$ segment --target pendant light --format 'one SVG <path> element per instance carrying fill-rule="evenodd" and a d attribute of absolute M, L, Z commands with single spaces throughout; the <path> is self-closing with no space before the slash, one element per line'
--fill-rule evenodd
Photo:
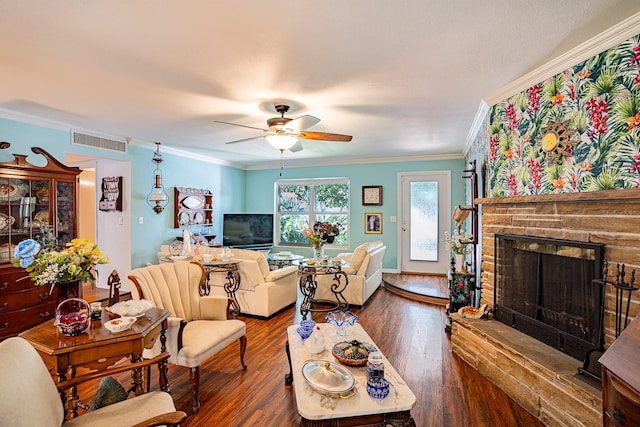
<path fill-rule="evenodd" d="M 152 159 L 152 161 L 156 166 L 154 172 L 154 182 L 152 186 L 152 190 L 147 197 L 147 202 L 153 209 L 156 214 L 160 214 L 168 203 L 169 199 L 167 193 L 166 193 L 162 184 L 162 180 L 161 171 L 159 167 L 163 160 L 159 150 L 160 142 L 156 142 L 156 150 Z"/>

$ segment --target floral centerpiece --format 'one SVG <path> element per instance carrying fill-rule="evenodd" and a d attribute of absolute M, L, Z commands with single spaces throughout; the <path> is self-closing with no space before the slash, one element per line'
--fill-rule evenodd
<path fill-rule="evenodd" d="M 340 224 L 331 224 L 328 222 L 315 222 L 313 226 L 307 229 L 303 230 L 304 235 L 308 238 L 313 247 L 317 249 L 322 247 L 327 243 L 332 244 L 336 236 L 340 235 Z"/>
<path fill-rule="evenodd" d="M 28 275 L 34 282 L 36 286 L 50 286 L 50 293 L 57 285 L 77 281 L 84 282 L 89 281 L 93 286 L 97 274 L 96 265 L 109 263 L 108 257 L 104 256 L 95 244 L 84 238 L 73 239 L 63 250 L 43 249 L 39 243 L 33 239 L 26 239 L 18 244 L 15 251 L 15 258 L 11 259 L 14 266 L 24 268 Z"/>
<path fill-rule="evenodd" d="M 315 257 L 318 258 L 322 257 L 323 248 L 325 244 L 329 243 L 330 244 L 334 242 L 335 237 L 339 235 L 341 225 L 337 223 L 335 225 L 328 222 L 315 222 L 313 226 L 304 230 L 303 233 L 309 240 L 315 252 Z"/>
<path fill-rule="evenodd" d="M 471 245 L 473 241 L 473 237 L 471 234 L 467 233 L 460 232 L 459 230 L 455 230 L 451 236 L 448 232 L 445 232 L 445 239 L 446 245 L 454 254 L 459 255 L 465 255 L 470 254 L 472 250 Z"/>

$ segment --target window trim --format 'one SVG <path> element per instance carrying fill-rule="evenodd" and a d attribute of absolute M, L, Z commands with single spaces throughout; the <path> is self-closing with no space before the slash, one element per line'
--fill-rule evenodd
<path fill-rule="evenodd" d="M 349 191 L 349 207 L 347 211 L 339 215 L 347 215 L 347 229 L 350 230 L 351 210 L 351 185 L 349 177 L 336 177 L 332 178 L 312 178 L 300 179 L 302 178 L 276 180 L 274 183 L 274 211 L 275 245 L 285 247 L 308 247 L 308 244 L 283 242 L 281 241 L 280 218 L 280 212 L 278 208 L 278 189 L 280 185 L 310 185 L 310 205 L 313 208 L 303 215 L 309 214 L 310 218 L 314 218 L 318 213 L 323 214 L 323 211 L 315 212 L 315 186 L 326 184 L 347 184 Z M 350 241 L 350 234 L 349 232 L 345 245 L 326 244 L 326 248 L 344 249 L 348 249 Z M 288 214 L 292 214 L 290 211 Z"/>

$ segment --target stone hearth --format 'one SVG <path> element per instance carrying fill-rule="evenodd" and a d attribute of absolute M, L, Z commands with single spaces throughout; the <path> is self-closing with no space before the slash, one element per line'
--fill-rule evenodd
<path fill-rule="evenodd" d="M 452 327 L 451 340 L 453 352 L 472 366 L 544 423 L 550 426 L 602 426 L 602 399 L 600 389 L 587 381 L 583 376 L 578 375 L 578 368 L 582 366 L 579 361 L 532 338 L 498 321 L 467 319 L 452 313 Z"/>

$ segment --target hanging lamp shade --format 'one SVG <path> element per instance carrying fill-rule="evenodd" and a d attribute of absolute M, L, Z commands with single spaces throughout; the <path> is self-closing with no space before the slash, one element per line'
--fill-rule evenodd
<path fill-rule="evenodd" d="M 288 135 L 281 135 L 278 134 L 274 135 L 269 135 L 265 137 L 270 144 L 275 148 L 281 151 L 287 150 L 293 146 L 298 140 L 296 137 Z"/>
<path fill-rule="evenodd" d="M 151 191 L 146 199 L 149 206 L 151 206 L 156 214 L 160 214 L 169 202 L 169 198 L 163 187 L 161 171 L 159 167 L 163 160 L 159 150 L 160 143 L 156 141 L 156 151 L 151 161 L 156 165 L 154 172 L 154 180 Z"/>

